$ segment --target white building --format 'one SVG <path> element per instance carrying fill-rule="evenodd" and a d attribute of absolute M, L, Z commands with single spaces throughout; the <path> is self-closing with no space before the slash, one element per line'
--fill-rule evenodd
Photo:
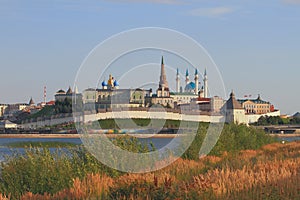
<path fill-rule="evenodd" d="M 222 109 L 223 114 L 225 114 L 225 122 L 228 123 L 244 124 L 248 124 L 248 122 L 247 118 L 245 114 L 245 110 L 242 106 L 236 99 L 234 94 L 233 91 L 230 95 L 230 97 L 225 104 Z"/>

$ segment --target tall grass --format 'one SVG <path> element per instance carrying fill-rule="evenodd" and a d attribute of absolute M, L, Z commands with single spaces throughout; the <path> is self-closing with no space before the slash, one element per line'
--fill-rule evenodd
<path fill-rule="evenodd" d="M 25 154 L 12 157 L 5 162 L 1 164 L 0 199 L 106 199 L 269 199 L 295 199 L 299 197 L 300 161 L 300 142 L 282 144 L 278 143 L 267 144 L 274 141 L 261 132 L 244 126 L 230 125 L 226 126 L 217 145 L 210 155 L 200 158 L 197 151 L 203 139 L 203 132 L 208 126 L 204 124 L 200 127 L 198 136 L 186 154 L 171 165 L 158 171 L 144 174 L 126 174 L 109 168 L 103 165 L 82 148 L 71 149 L 67 152 L 60 150 L 51 154 L 48 148 L 32 148 L 27 150 Z M 113 141 L 122 148 L 135 152 L 145 152 L 153 150 L 126 136 L 125 138 L 119 138 Z"/>
<path fill-rule="evenodd" d="M 258 150 L 242 151 L 237 154 L 226 153 L 219 157 L 213 156 L 209 156 L 197 161 L 192 161 L 180 159 L 166 168 L 156 172 L 143 174 L 124 174 L 118 177 L 113 178 L 103 174 L 88 174 L 82 179 L 77 178 L 73 179 L 71 187 L 52 194 L 47 193 L 41 194 L 35 194 L 31 192 L 27 192 L 22 195 L 21 199 L 84 199 L 161 199 L 299 199 L 300 195 L 299 189 L 300 173 L 300 158 L 299 154 L 300 150 L 300 143 L 294 142 L 295 143 L 267 145 Z M 244 164 L 242 168 L 234 162 L 232 164 L 227 161 L 231 159 L 239 160 Z M 205 171 L 202 170 L 208 166 L 210 167 Z M 187 178 L 181 178 L 187 174 Z"/>

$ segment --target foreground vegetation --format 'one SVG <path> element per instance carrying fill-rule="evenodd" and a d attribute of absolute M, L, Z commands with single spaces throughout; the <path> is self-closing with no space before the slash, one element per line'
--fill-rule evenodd
<path fill-rule="evenodd" d="M 300 199 L 299 183 L 300 177 L 300 143 L 275 143 L 274 139 L 267 136 L 259 130 L 243 126 L 239 126 L 232 124 L 226 125 L 217 144 L 208 157 L 199 158 L 198 153 L 205 134 L 203 133 L 207 128 L 208 124 L 201 124 L 198 135 L 192 145 L 182 157 L 170 166 L 155 172 L 143 174 L 135 174 L 123 173 L 104 166 L 81 147 L 68 152 L 59 150 L 55 153 L 50 153 L 48 149 L 32 148 L 28 150 L 25 155 L 17 155 L 9 159 L 1 165 L 1 172 L 0 193 L 2 193 L 2 199 L 135 199 Z M 134 152 L 146 152 L 154 150 L 134 139 L 125 136 L 114 140 L 115 144 Z"/>

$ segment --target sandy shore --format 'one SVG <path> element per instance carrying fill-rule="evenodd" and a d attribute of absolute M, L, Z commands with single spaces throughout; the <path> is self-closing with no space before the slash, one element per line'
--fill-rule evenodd
<path fill-rule="evenodd" d="M 0 138 L 80 138 L 80 135 L 78 134 L 0 134 Z M 130 135 L 139 138 L 173 138 L 181 135 L 173 134 L 154 134 L 156 135 L 148 134 L 132 134 Z M 123 134 L 106 134 L 102 136 L 105 136 L 110 138 L 114 138 L 118 136 L 125 135 Z M 95 134 L 94 134 L 90 134 L 88 135 L 92 137 L 95 136 L 100 136 Z"/>

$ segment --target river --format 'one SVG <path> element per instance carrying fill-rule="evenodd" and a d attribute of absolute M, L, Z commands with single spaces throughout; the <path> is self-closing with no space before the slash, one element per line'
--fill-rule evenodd
<path fill-rule="evenodd" d="M 7 146 L 11 143 L 28 142 L 62 142 L 78 144 L 82 144 L 82 142 L 80 138 L 0 138 L 0 161 L 3 161 L 6 156 L 10 156 L 14 152 L 20 152 L 20 153 L 24 152 L 24 148 L 11 148 Z M 162 148 L 168 144 L 173 138 L 139 138 L 139 140 L 148 144 L 151 142 L 153 143 L 156 149 L 158 149 Z M 300 140 L 300 137 L 282 137 L 281 136 L 280 141 L 286 141 L 288 142 Z M 54 151 L 57 149 L 55 148 L 51 148 L 50 151 Z"/>

